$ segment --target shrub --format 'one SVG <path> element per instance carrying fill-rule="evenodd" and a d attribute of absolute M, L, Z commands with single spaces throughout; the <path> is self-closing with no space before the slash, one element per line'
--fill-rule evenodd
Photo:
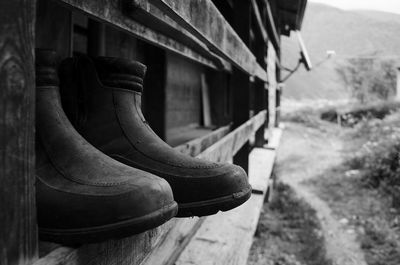
<path fill-rule="evenodd" d="M 390 101 L 379 101 L 381 102 L 353 106 L 346 110 L 329 109 L 321 113 L 321 119 L 326 120 L 332 122 L 338 122 L 338 115 L 340 115 L 341 125 L 349 127 L 353 127 L 354 126 L 362 121 L 374 119 L 383 119 L 388 115 L 395 112 L 396 110 L 400 108 L 400 102 Z"/>
<path fill-rule="evenodd" d="M 356 126 L 353 137 L 363 137 L 365 141 L 354 155 L 348 160 L 348 164 L 351 168 L 363 171 L 363 178 L 368 185 L 375 188 L 379 187 L 392 196 L 394 206 L 400 207 L 400 113 L 397 113 L 384 120 L 377 120 L 365 121 Z"/>

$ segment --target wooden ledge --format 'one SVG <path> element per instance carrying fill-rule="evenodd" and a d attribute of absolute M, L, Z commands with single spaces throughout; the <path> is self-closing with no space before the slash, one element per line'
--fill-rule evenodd
<path fill-rule="evenodd" d="M 175 218 L 161 226 L 140 234 L 118 240 L 111 240 L 95 244 L 84 245 L 78 248 L 70 248 L 62 246 L 58 246 L 44 257 L 38 260 L 34 265 L 118 265 L 156 264 L 151 262 L 157 260 L 163 262 L 158 264 L 173 264 L 192 237 L 199 228 L 204 218 Z M 264 110 L 238 128 L 221 138 L 197 156 L 214 161 L 228 161 L 265 121 L 266 113 Z M 230 154 L 223 156 L 220 154 Z"/>
<path fill-rule="evenodd" d="M 175 264 L 179 265 L 192 264 L 206 265 L 210 264 L 227 265 L 229 264 L 246 265 L 248 256 L 252 244 L 253 238 L 258 222 L 260 213 L 263 206 L 265 197 L 275 158 L 275 150 L 271 150 L 260 148 L 256 148 L 250 153 L 249 162 L 249 174 L 250 182 L 257 192 L 252 194 L 251 198 L 245 203 L 237 208 L 227 212 L 221 212 L 217 214 L 206 218 L 203 223 L 190 242 L 184 250 Z"/>

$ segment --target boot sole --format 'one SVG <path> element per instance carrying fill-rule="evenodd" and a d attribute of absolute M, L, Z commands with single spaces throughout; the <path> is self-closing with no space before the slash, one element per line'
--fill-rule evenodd
<path fill-rule="evenodd" d="M 147 230 L 157 227 L 161 225 L 175 216 L 178 210 L 178 206 L 176 202 L 174 202 L 162 208 L 147 215 L 107 225 L 86 228 L 70 229 L 51 229 L 39 228 L 39 237 L 41 240 L 54 242 L 66 245 L 74 246 L 89 243 L 104 241 L 110 239 L 117 239 L 144 232 Z"/>
<path fill-rule="evenodd" d="M 239 206 L 245 202 L 250 198 L 252 190 L 251 186 L 248 186 L 247 188 L 239 192 L 230 195 L 208 200 L 190 203 L 183 203 L 179 204 L 179 208 L 178 213 L 176 217 L 181 217 L 204 216 L 216 214 L 220 211 L 226 211 L 230 210 Z"/>

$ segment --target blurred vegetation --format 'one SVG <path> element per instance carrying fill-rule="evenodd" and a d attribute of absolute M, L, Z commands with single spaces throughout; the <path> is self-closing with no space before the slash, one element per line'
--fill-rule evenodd
<path fill-rule="evenodd" d="M 348 160 L 348 164 L 352 169 L 361 170 L 364 182 L 371 187 L 381 189 L 392 198 L 392 206 L 396 208 L 400 208 L 400 112 L 396 112 L 382 120 L 376 119 L 366 120 L 358 124 L 352 133 L 352 137 L 362 139 L 363 142 L 355 153 L 351 155 L 351 159 Z"/>
<path fill-rule="evenodd" d="M 356 104 L 345 108 L 341 107 L 337 108 L 330 108 L 326 110 L 321 110 L 321 119 L 332 122 L 336 123 L 340 122 L 342 126 L 352 127 L 362 121 L 370 120 L 375 119 L 382 119 L 400 109 L 400 102 L 392 101 L 380 101 L 364 104 Z"/>
<path fill-rule="evenodd" d="M 347 61 L 336 68 L 336 71 L 353 98 L 358 100 L 361 104 L 378 100 L 387 100 L 395 94 L 397 81 L 396 74 L 395 60 L 385 60 L 371 57 L 369 58 L 353 58 L 346 60 Z"/>

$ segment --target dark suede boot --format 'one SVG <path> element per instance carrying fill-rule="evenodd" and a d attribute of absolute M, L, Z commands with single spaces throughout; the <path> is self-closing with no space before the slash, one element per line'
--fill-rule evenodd
<path fill-rule="evenodd" d="M 61 93 L 63 93 L 63 103 L 69 111 L 67 113 L 80 133 L 92 144 L 111 157 L 127 165 L 150 172 L 167 180 L 171 186 L 176 200 L 179 206 L 178 216 L 182 217 L 191 216 L 204 216 L 231 209 L 244 203 L 251 196 L 251 189 L 245 172 L 241 167 L 226 163 L 214 163 L 186 156 L 176 151 L 160 139 L 152 130 L 142 115 L 141 106 L 142 84 L 146 69 L 144 65 L 134 61 L 114 58 L 100 57 L 92 60 L 87 57 L 79 57 L 65 60 L 60 67 L 60 77 L 62 81 Z"/>
<path fill-rule="evenodd" d="M 146 172 L 125 165 L 102 153 L 87 142 L 72 126 L 61 107 L 55 62 L 56 54 L 51 51 L 38 50 L 36 54 L 36 84 L 37 88 L 36 97 L 36 133 L 37 137 L 36 146 L 36 193 L 38 217 L 39 233 L 41 239 L 67 244 L 78 244 L 122 237 L 142 232 L 160 225 L 177 214 L 177 204 L 174 200 L 171 188 L 165 180 Z"/>

